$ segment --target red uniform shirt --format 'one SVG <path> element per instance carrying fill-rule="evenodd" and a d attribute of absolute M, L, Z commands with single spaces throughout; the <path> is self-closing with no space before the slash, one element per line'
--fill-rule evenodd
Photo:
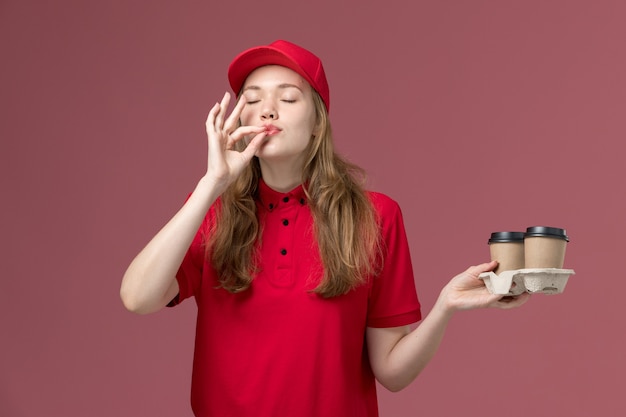
<path fill-rule="evenodd" d="M 378 416 L 375 379 L 369 364 L 364 336 L 367 327 L 394 327 L 414 323 L 421 318 L 405 231 L 399 205 L 380 193 L 368 193 L 380 218 L 386 254 L 382 273 L 346 295 L 326 299 L 310 292 L 319 282 L 322 270 L 310 212 L 301 186 L 288 193 L 275 192 L 261 181 L 258 214 L 263 227 L 260 270 L 249 289 L 235 295 L 218 287 L 216 272 L 205 258 L 203 236 L 215 215 L 214 208 L 209 211 L 181 266 L 177 276 L 180 292 L 176 302 L 195 295 L 198 312 L 192 383 L 192 407 L 196 416 L 273 416 L 324 417 L 341 416 Z"/>

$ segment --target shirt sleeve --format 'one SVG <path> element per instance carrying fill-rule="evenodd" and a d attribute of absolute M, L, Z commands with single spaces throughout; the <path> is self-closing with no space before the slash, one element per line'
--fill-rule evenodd
<path fill-rule="evenodd" d="M 382 194 L 376 193 L 371 193 L 371 199 L 378 213 L 382 236 L 383 248 L 383 257 L 382 270 L 373 280 L 370 291 L 367 326 L 381 328 L 402 326 L 417 322 L 421 319 L 421 310 L 416 290 L 410 252 L 402 215 L 399 205 L 392 199 Z"/>

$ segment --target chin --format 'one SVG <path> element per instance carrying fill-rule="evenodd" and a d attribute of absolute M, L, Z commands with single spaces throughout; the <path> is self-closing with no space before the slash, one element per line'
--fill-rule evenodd
<path fill-rule="evenodd" d="M 278 157 L 285 156 L 285 150 L 280 148 L 280 143 L 275 142 L 270 139 L 261 146 L 257 152 L 258 157 L 259 156 L 271 158 L 272 157 Z"/>

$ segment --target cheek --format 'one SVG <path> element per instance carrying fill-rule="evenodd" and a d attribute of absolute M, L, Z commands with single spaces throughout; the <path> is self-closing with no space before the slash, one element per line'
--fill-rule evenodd
<path fill-rule="evenodd" d="M 318 124 L 317 118 L 315 114 L 315 113 L 310 117 L 309 121 L 309 125 L 311 128 L 312 135 L 316 136 L 319 135 L 320 126 Z"/>
<path fill-rule="evenodd" d="M 241 114 L 240 117 L 240 121 L 243 127 L 249 125 L 251 120 L 253 120 L 253 113 L 252 111 L 248 109 L 244 109 Z"/>

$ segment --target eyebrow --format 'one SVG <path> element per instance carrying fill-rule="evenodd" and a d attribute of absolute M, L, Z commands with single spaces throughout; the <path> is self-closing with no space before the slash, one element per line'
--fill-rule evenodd
<path fill-rule="evenodd" d="M 278 84 L 277 88 L 281 89 L 294 88 L 298 89 L 302 92 L 301 88 L 296 85 L 288 83 Z M 251 85 L 246 87 L 241 91 L 244 92 L 248 90 L 261 90 L 261 87 L 255 85 Z"/>

